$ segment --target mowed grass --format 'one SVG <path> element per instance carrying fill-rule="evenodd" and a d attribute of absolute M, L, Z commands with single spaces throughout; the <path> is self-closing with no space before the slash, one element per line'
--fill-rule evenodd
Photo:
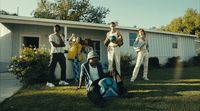
<path fill-rule="evenodd" d="M 150 70 L 149 75 L 150 80 L 148 81 L 141 80 L 142 74 L 139 74 L 137 80 L 133 83 L 129 82 L 131 76 L 124 76 L 124 83 L 128 90 L 128 96 L 121 98 L 120 97 L 108 98 L 106 99 L 107 105 L 105 108 L 99 108 L 93 105 L 88 99 L 86 95 L 86 89 L 77 90 L 77 86 L 72 84 L 69 86 L 58 86 L 54 88 L 49 88 L 44 85 L 46 84 L 41 84 L 25 87 L 18 92 L 17 93 L 0 104 L 0 111 L 88 111 L 99 111 L 103 110 L 108 111 L 200 111 L 200 67 L 191 67 L 187 68 L 167 69 L 162 69 Z"/>

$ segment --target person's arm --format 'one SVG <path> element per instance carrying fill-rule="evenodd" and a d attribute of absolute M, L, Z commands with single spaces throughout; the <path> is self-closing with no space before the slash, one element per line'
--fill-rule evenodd
<path fill-rule="evenodd" d="M 52 44 L 54 47 L 64 47 L 65 46 L 64 42 L 60 36 L 57 36 L 59 39 L 60 43 L 58 44 L 54 41 L 54 37 L 56 36 L 50 35 L 49 37 L 49 41 L 51 45 Z"/>
<path fill-rule="evenodd" d="M 72 41 L 75 36 L 75 34 L 73 32 L 71 36 L 68 40 L 69 44 L 72 45 Z"/>
<path fill-rule="evenodd" d="M 58 36 L 60 43 L 60 47 L 65 47 L 64 38 L 65 37 L 59 34 Z"/>
<path fill-rule="evenodd" d="M 110 41 L 108 38 L 109 36 L 109 31 L 106 35 L 106 39 L 104 41 L 104 45 L 107 46 L 108 46 L 108 45 Z"/>
<path fill-rule="evenodd" d="M 81 67 L 80 75 L 79 84 L 78 88 L 80 89 L 82 85 L 82 81 L 84 74 L 84 64 L 82 64 Z"/>
<path fill-rule="evenodd" d="M 119 42 L 118 45 L 119 47 L 123 45 L 123 37 L 119 31 L 118 30 L 117 34 L 119 38 Z"/>
<path fill-rule="evenodd" d="M 146 36 L 146 46 L 148 53 L 149 51 L 149 47 L 148 38 Z"/>

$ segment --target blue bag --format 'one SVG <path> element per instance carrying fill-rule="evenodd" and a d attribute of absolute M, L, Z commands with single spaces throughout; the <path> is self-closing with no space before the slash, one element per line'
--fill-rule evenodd
<path fill-rule="evenodd" d="M 133 49 L 134 48 L 136 52 L 140 51 L 140 50 L 145 44 L 146 43 L 142 42 L 135 41 L 133 45 Z"/>
<path fill-rule="evenodd" d="M 109 97 L 118 96 L 118 89 L 116 81 L 111 78 L 103 78 L 105 79 L 101 79 L 98 83 L 101 88 L 100 89 L 100 93 L 102 96 L 103 97 Z"/>

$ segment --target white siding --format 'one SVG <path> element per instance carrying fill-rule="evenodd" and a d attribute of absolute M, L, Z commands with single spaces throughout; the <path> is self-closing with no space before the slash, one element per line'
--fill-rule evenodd
<path fill-rule="evenodd" d="M 7 71 L 8 66 L 11 59 L 12 43 L 12 37 L 11 39 L 12 34 L 11 30 L 3 24 L 0 23 L 0 72 Z"/>
<path fill-rule="evenodd" d="M 194 39 L 193 37 L 168 34 L 155 33 L 151 32 L 146 32 L 148 38 L 149 44 L 149 56 L 152 57 L 158 57 L 159 59 L 160 64 L 162 64 L 166 63 L 168 58 L 180 56 L 182 61 L 186 61 L 192 57 L 196 55 L 195 50 L 195 44 Z M 129 54 L 133 56 L 137 55 L 134 53 L 133 48 L 129 46 L 129 33 L 135 31 L 131 31 L 123 30 L 121 32 L 124 37 L 124 45 L 121 49 L 122 53 L 125 54 Z M 177 38 L 177 42 L 178 46 L 177 48 L 172 48 L 172 44 L 174 40 L 176 40 Z"/>

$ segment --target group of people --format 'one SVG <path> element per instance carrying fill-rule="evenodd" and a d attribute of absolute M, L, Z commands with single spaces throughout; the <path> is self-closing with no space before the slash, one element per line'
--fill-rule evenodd
<path fill-rule="evenodd" d="M 118 89 L 119 89 L 118 93 L 120 96 L 126 94 L 128 90 L 124 87 L 120 67 L 120 47 L 124 44 L 123 40 L 123 36 L 121 34 L 116 28 L 115 22 L 111 22 L 110 27 L 110 31 L 106 35 L 104 43 L 107 48 L 108 62 L 108 73 L 103 72 L 102 64 L 99 61 L 99 56 L 93 49 L 88 40 L 85 40 L 85 46 L 83 45 L 80 37 L 76 37 L 75 34 L 72 34 L 68 41 L 71 48 L 68 51 L 68 59 L 73 61 L 73 68 L 74 76 L 75 80 L 79 82 L 78 90 L 80 89 L 84 78 L 85 78 L 85 83 L 87 91 L 87 95 L 90 100 L 95 104 L 101 106 L 105 106 L 105 101 L 100 92 L 100 87 L 98 83 L 101 79 L 107 77 L 111 77 L 117 84 Z M 54 33 L 49 36 L 49 41 L 51 45 L 51 52 L 50 50 L 51 55 L 49 67 L 49 72 L 48 81 L 46 85 L 50 87 L 55 87 L 54 80 L 55 80 L 54 75 L 55 69 L 57 61 L 61 67 L 61 79 L 58 84 L 61 85 L 70 85 L 66 80 L 66 59 L 64 55 L 64 48 L 65 46 L 64 41 L 64 37 L 60 33 L 61 27 L 58 25 L 54 25 Z M 132 76 L 130 82 L 134 82 L 138 74 L 141 65 L 144 61 L 144 67 L 143 76 L 144 80 L 149 80 L 147 76 L 148 72 L 148 41 L 144 30 L 140 29 L 138 32 L 138 35 L 134 43 L 135 48 L 137 53 L 137 58 L 136 65 L 133 71 Z M 82 61 L 81 53 L 84 52 L 87 58 L 80 66 L 80 61 Z M 74 49 L 77 52 L 73 52 Z"/>

